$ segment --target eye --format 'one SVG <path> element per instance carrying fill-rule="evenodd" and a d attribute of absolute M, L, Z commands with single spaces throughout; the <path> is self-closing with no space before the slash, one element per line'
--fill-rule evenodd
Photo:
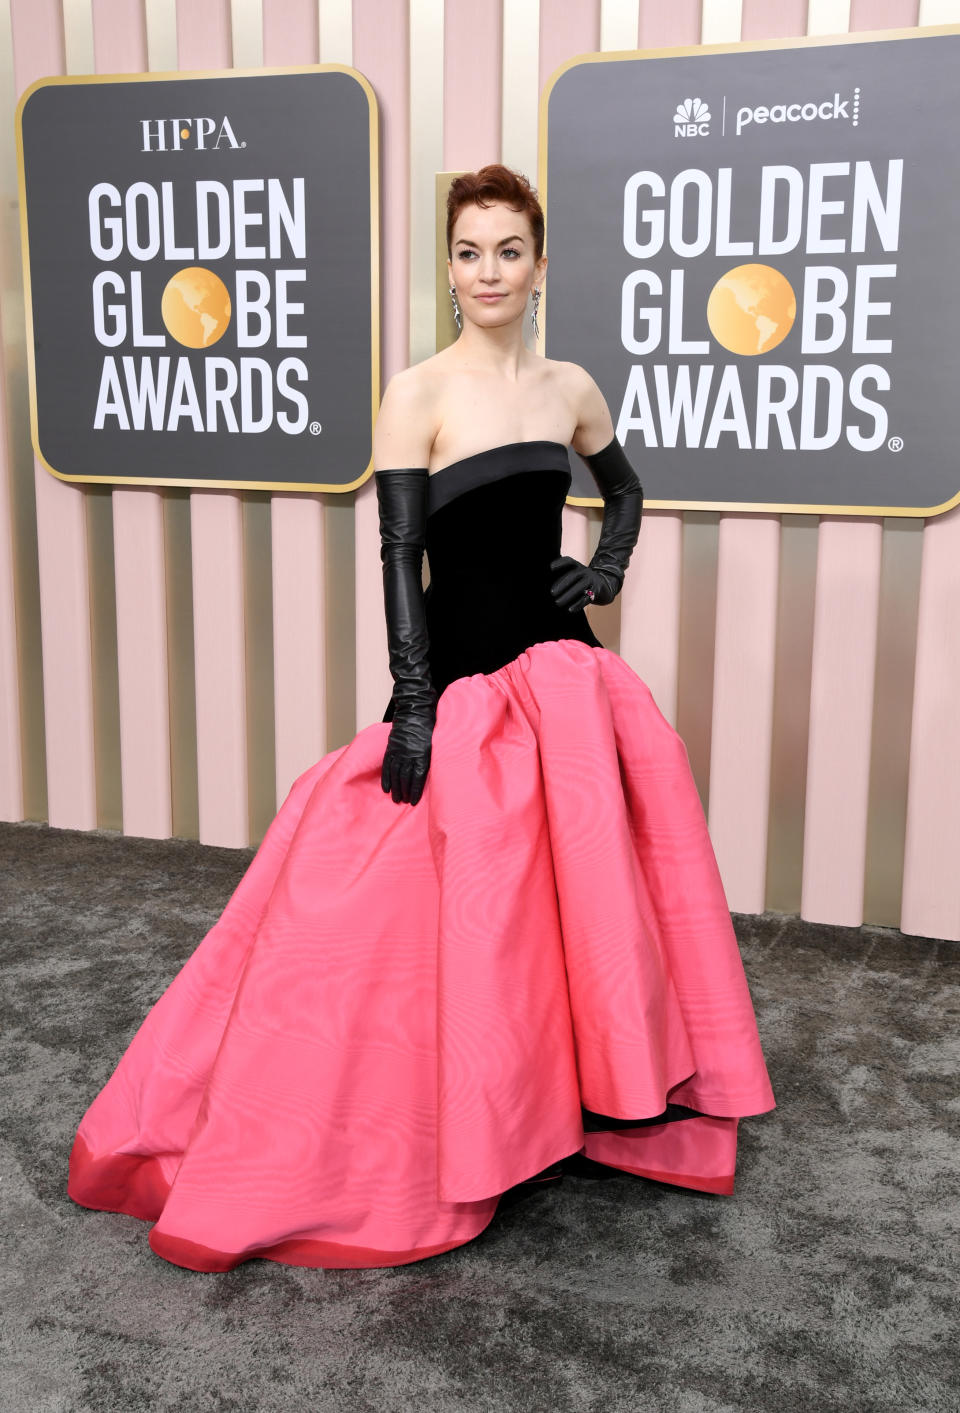
<path fill-rule="evenodd" d="M 475 251 L 468 249 L 463 249 L 458 252 L 458 257 L 462 262 L 475 255 Z M 512 255 L 519 258 L 520 252 L 515 248 L 509 247 L 500 253 Z"/>

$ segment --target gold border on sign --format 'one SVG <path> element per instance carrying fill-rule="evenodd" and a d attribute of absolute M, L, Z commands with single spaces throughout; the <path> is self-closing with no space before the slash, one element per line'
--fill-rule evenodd
<path fill-rule="evenodd" d="M 548 106 L 553 87 L 568 70 L 585 64 L 737 53 L 757 51 L 870 43 L 960 34 L 960 24 L 951 24 L 778 39 L 651 49 L 623 50 L 585 53 L 571 57 L 550 75 L 541 93 L 538 121 L 538 188 L 545 215 L 547 235 L 549 240 L 549 216 L 547 203 L 548 143 Z M 928 518 L 938 515 L 960 504 L 959 490 L 951 499 L 932 507 L 859 506 L 801 503 L 772 503 L 669 499 L 644 501 L 646 509 L 689 510 L 763 514 L 799 513 L 830 516 Z M 601 498 L 568 495 L 567 503 L 586 506 L 603 506 Z M 549 323 L 547 310 L 544 334 Z"/>
<path fill-rule="evenodd" d="M 356 80 L 368 99 L 370 169 L 369 173 L 371 280 L 371 443 L 379 405 L 380 361 L 380 291 L 379 268 L 380 225 L 379 196 L 379 130 L 377 97 L 367 78 L 354 67 L 333 62 L 294 66 L 267 66 L 250 68 L 173 70 L 141 73 L 43 77 L 30 84 L 20 96 L 15 113 L 15 123 L 28 372 L 31 438 L 36 457 L 54 477 L 64 482 L 126 486 L 177 487 L 207 489 L 309 492 L 350 492 L 364 483 L 373 472 L 373 455 L 361 475 L 349 483 L 323 483 L 157 477 L 70 475 L 57 471 L 45 458 L 39 446 L 33 318 L 22 128 L 22 115 L 26 102 L 37 89 L 58 85 L 165 82 L 203 78 L 228 80 L 232 78 L 328 72 L 341 72 Z"/>

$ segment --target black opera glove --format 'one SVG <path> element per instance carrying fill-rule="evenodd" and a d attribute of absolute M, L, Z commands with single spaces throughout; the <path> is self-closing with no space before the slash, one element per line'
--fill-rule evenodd
<path fill-rule="evenodd" d="M 621 590 L 630 557 L 639 535 L 643 506 L 642 487 L 615 434 L 609 444 L 597 452 L 582 458 L 589 466 L 604 499 L 604 509 L 600 535 L 596 550 L 587 566 L 567 555 L 551 561 L 550 568 L 558 572 L 550 590 L 559 607 L 574 613 L 581 610 L 589 603 L 610 604 Z"/>
<path fill-rule="evenodd" d="M 390 672 L 394 681 L 394 714 L 381 770 L 381 786 L 397 803 L 406 802 L 415 805 L 421 798 L 429 767 L 437 698 L 429 667 L 429 645 L 421 573 L 425 542 L 428 468 L 424 467 L 384 470 L 375 473 L 380 520 L 381 552 Z"/>

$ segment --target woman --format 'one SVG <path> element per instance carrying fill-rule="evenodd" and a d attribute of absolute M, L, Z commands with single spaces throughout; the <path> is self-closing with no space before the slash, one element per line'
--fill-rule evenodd
<path fill-rule="evenodd" d="M 738 1118 L 774 1107 L 732 926 L 683 745 L 632 670 L 592 634 L 583 606 L 615 598 L 638 536 L 643 496 L 595 383 L 581 367 L 531 356 L 521 338 L 528 291 L 538 303 L 545 270 L 542 211 L 525 178 L 497 164 L 453 181 L 448 198 L 448 269 L 461 332 L 457 344 L 389 381 L 373 443 L 393 694 L 383 718 L 322 759 L 296 782 L 224 913 L 150 1012 L 80 1125 L 71 1158 L 70 1195 L 83 1205 L 134 1214 L 154 1222 L 149 1243 L 165 1259 L 201 1271 L 225 1270 L 255 1256 L 302 1266 L 363 1267 L 402 1264 L 455 1248 L 484 1230 L 506 1190 L 553 1171 L 570 1154 L 700 1191 L 732 1192 Z M 601 538 L 588 566 L 559 553 L 561 513 L 570 482 L 568 442 L 587 460 L 605 499 Z M 420 575 L 425 547 L 432 577 L 425 596 Z"/>

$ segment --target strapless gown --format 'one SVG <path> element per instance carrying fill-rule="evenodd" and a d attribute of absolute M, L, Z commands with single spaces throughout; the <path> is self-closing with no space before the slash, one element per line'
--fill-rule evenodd
<path fill-rule="evenodd" d="M 255 1257 L 315 1268 L 394 1266 L 448 1251 L 482 1232 L 504 1192 L 574 1153 L 643 1177 L 721 1195 L 733 1191 L 738 1119 L 775 1107 L 745 976 L 685 747 L 631 667 L 594 637 L 585 615 L 558 610 L 549 592 L 571 474 L 567 449 L 560 443 L 537 441 L 502 445 L 447 466 L 428 481 L 427 551 L 432 575 L 426 601 L 438 705 L 430 772 L 419 804 L 395 804 L 379 783 L 392 708 L 297 779 L 222 915 L 147 1015 L 111 1077 L 81 1120 L 70 1159 L 69 1194 L 79 1204 L 145 1218 L 156 1254 L 195 1271 L 222 1271 Z"/>

